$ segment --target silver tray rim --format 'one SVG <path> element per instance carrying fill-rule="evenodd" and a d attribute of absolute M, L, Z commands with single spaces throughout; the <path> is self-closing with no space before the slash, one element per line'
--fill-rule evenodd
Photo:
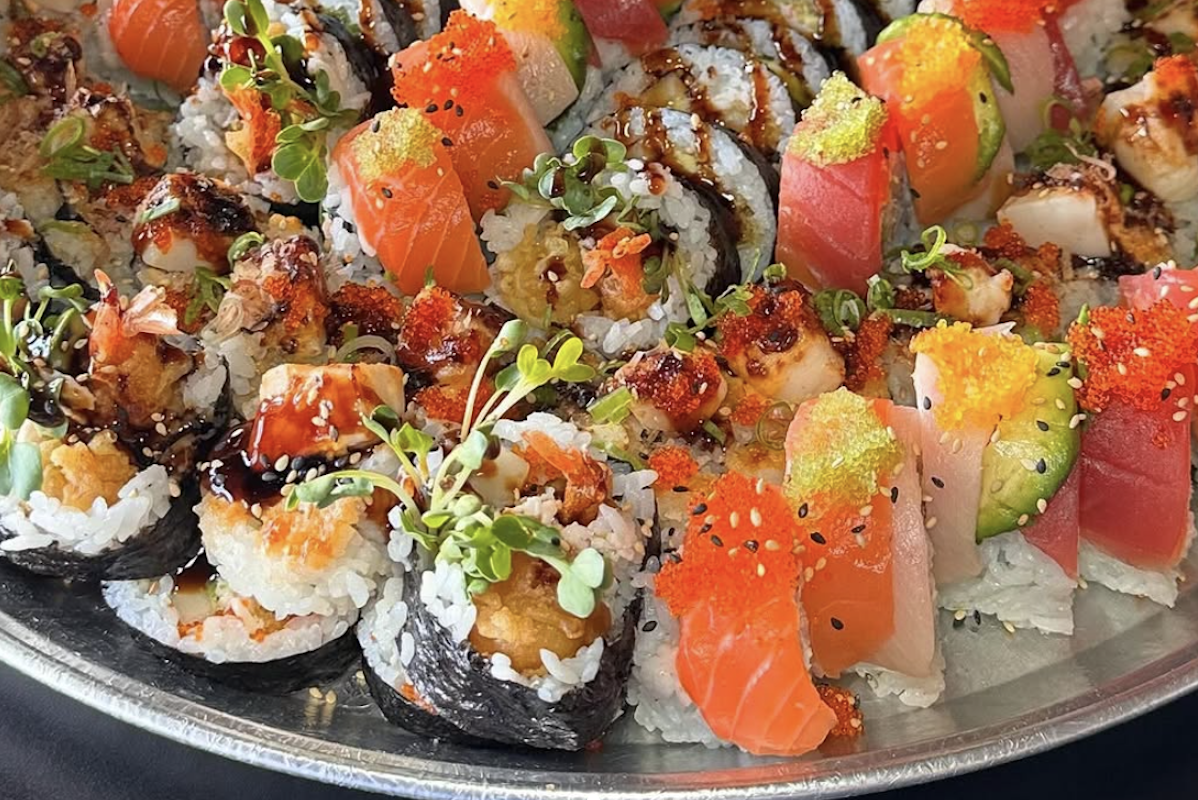
<path fill-rule="evenodd" d="M 517 769 L 453 763 L 347 746 L 227 714 L 123 675 L 63 647 L 0 611 L 0 662 L 71 698 L 119 720 L 168 739 L 250 765 L 321 782 L 383 794 L 440 800 L 580 800 L 599 796 L 619 800 L 777 800 L 781 798 L 831 798 L 870 793 L 952 777 L 1040 753 L 1125 722 L 1198 688 L 1198 643 L 1171 654 L 1082 695 L 997 724 L 902 747 L 746 769 L 717 776 L 702 771 L 653 775 Z"/>

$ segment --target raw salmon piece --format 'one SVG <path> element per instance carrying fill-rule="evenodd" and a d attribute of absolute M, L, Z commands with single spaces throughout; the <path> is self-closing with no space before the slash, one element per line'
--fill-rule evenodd
<path fill-rule="evenodd" d="M 800 755 L 818 747 L 837 723 L 836 715 L 820 698 L 806 668 L 799 632 L 801 623 L 799 606 L 793 597 L 775 596 L 757 604 L 734 610 L 707 603 L 698 605 L 681 618 L 680 647 L 676 662 L 680 683 L 702 712 L 704 718 L 716 735 L 758 755 Z"/>
<path fill-rule="evenodd" d="M 501 209 L 510 195 L 501 182 L 520 180 L 523 170 L 532 166 L 538 154 L 552 152 L 552 146 L 518 80 L 515 57 L 495 25 L 456 11 L 442 33 L 413 45 L 394 56 L 395 98 L 400 106 L 420 110 L 441 132 L 476 222 L 489 210 Z"/>
<path fill-rule="evenodd" d="M 429 269 L 436 284 L 459 294 L 479 292 L 489 284 L 489 276 L 462 187 L 439 132 L 421 113 L 411 108 L 388 111 L 361 125 L 340 140 L 333 155 L 345 183 L 362 243 L 375 250 L 381 263 L 393 275 L 403 293 L 415 295 L 425 284 Z"/>
<path fill-rule="evenodd" d="M 108 23 L 108 32 L 117 52 L 127 67 L 135 74 L 165 83 L 180 93 L 186 92 L 196 81 L 207 53 L 210 34 L 203 24 L 196 0 L 114 0 Z"/>

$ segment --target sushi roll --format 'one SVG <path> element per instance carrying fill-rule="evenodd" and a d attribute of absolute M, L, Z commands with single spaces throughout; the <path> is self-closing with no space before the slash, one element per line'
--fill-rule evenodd
<path fill-rule="evenodd" d="M 1065 344 L 1028 345 L 1002 327 L 980 331 L 960 322 L 923 331 L 912 340 L 911 349 L 917 354 L 914 379 L 921 422 L 923 490 L 927 496 L 927 526 L 935 551 L 934 570 L 942 608 L 990 613 L 1009 626 L 1066 634 L 1073 631 L 1072 597 L 1076 582 L 1077 525 L 1069 522 L 1077 503 L 1069 483 L 1080 448 L 1079 413 L 1074 391 L 1074 358 Z"/>
<path fill-rule="evenodd" d="M 762 2 L 729 4 L 721 0 L 685 0 L 674 22 L 676 26 L 728 16 L 730 4 L 736 14 L 767 20 L 776 26 L 788 27 L 825 46 L 846 53 L 850 59 L 859 55 L 871 46 L 882 27 L 885 18 L 878 13 L 877 4 L 869 0 L 833 0 L 826 2 L 779 0 L 766 0 Z M 898 0 L 897 5 L 906 1 Z"/>
<path fill-rule="evenodd" d="M 281 364 L 319 364 L 327 360 L 327 330 L 325 324 L 330 312 L 319 245 L 303 234 L 285 235 L 250 244 L 235 258 L 229 276 L 212 280 L 208 290 L 214 307 L 211 318 L 197 336 L 209 362 L 214 380 L 227 380 L 234 412 L 244 420 L 254 416 L 261 382 L 268 370 Z"/>
<path fill-rule="evenodd" d="M 542 159 L 525 175 L 522 191 L 501 213 L 488 215 L 482 222 L 482 239 L 495 258 L 491 266 L 492 293 L 499 304 L 530 324 L 570 326 L 589 344 L 607 354 L 650 348 L 660 340 L 670 322 L 686 323 L 701 291 L 716 296 L 741 278 L 732 234 L 723 219 L 662 166 L 627 157 L 626 148 L 619 142 L 584 136 L 564 159 Z M 587 187 L 577 198 L 556 197 L 555 184 L 560 179 Z"/>
<path fill-rule="evenodd" d="M 790 95 L 797 107 L 806 108 L 831 73 L 830 61 L 818 45 L 801 32 L 777 20 L 729 15 L 711 18 L 672 28 L 669 45 L 696 44 L 729 48 L 759 57 L 784 81 Z"/>
<path fill-rule="evenodd" d="M 756 57 L 734 49 L 696 44 L 682 44 L 652 52 L 627 66 L 606 89 L 590 112 L 587 123 L 593 125 L 604 117 L 628 107 L 667 107 L 693 114 L 710 123 L 724 125 L 772 159 L 780 157 L 781 147 L 795 123 L 794 105 L 783 81 Z"/>
<path fill-rule="evenodd" d="M 955 214 L 965 218 L 985 218 L 1006 197 L 1007 175 L 1013 171 L 1013 162 L 993 83 L 1010 91 L 1012 87 L 1005 59 L 994 44 L 953 17 L 935 14 L 915 14 L 891 24 L 878 38 L 878 44 L 858 59 L 863 89 L 884 100 L 898 130 L 918 219 L 924 226 L 940 222 Z"/>
<path fill-rule="evenodd" d="M 1018 153 L 1025 151 L 1049 126 L 1067 132 L 1070 120 L 1088 114 L 1087 102 L 1076 66 L 1061 31 L 1057 0 L 1007 0 L 998 4 L 981 0 L 925 0 L 920 6 L 920 12 L 941 12 L 955 16 L 971 28 L 984 32 L 995 44 L 1007 62 L 1013 91 L 1000 86 L 996 96 L 1012 148 Z"/>
<path fill-rule="evenodd" d="M 593 39 L 603 69 L 607 71 L 619 69 L 627 65 L 631 60 L 649 53 L 665 44 L 669 34 L 662 11 L 656 0 L 575 0 L 575 5 Z"/>
<path fill-rule="evenodd" d="M 800 405 L 788 432 L 786 492 L 797 507 L 803 552 L 815 561 L 806 574 L 801 601 L 807 616 L 814 673 L 834 678 L 854 672 L 865 677 L 879 696 L 894 694 L 905 704 L 927 707 L 944 691 L 943 660 L 937 647 L 935 589 L 931 568 L 932 550 L 924 526 L 917 453 L 919 449 L 919 420 L 916 410 L 898 407 L 885 400 L 870 400 L 841 389 Z"/>
<path fill-rule="evenodd" d="M 142 87 L 149 96 L 154 85 L 164 85 L 175 93 L 185 94 L 195 85 L 208 54 L 207 47 L 211 30 L 218 21 L 211 18 L 215 15 L 215 4 L 202 3 L 195 0 L 113 0 L 102 4 L 97 17 L 101 45 L 98 49 L 104 63 L 100 71 L 107 77 L 124 77 L 129 74 L 149 85 Z"/>
<path fill-rule="evenodd" d="M 157 655 L 201 677 L 255 693 L 286 694 L 341 676 L 360 654 L 351 631 L 352 619 L 316 614 L 279 616 L 263 607 L 251 597 L 237 595 L 201 555 L 190 564 L 173 573 L 150 579 L 113 581 L 103 585 L 103 600 L 130 629 L 136 641 Z"/>
<path fill-rule="evenodd" d="M 647 163 L 656 163 L 668 168 L 673 176 L 694 192 L 708 197 L 708 206 L 732 217 L 729 228 L 736 232 L 736 247 L 740 268 L 740 281 L 755 280 L 772 261 L 776 228 L 775 202 L 777 174 L 757 151 L 722 127 L 699 120 L 684 112 L 666 108 L 628 108 L 599 121 L 594 130 L 597 135 L 619 141 L 627 147 L 629 156 Z"/>
<path fill-rule="evenodd" d="M 38 318 L 55 324 L 43 335 L 54 339 L 57 356 L 38 366 L 26 362 L 26 349 L 5 356 L 6 367 L 26 377 L 25 385 L 8 376 L 3 381 L 12 398 L 14 413 L 4 422 L 10 448 L 10 482 L 0 504 L 0 554 L 13 564 L 36 573 L 78 580 L 131 579 L 156 576 L 180 567 L 194 557 L 200 545 L 193 508 L 198 495 L 193 469 L 220 422 L 219 404 L 202 390 L 202 359 L 170 342 L 178 333 L 174 311 L 166 303 L 161 289 L 148 289 L 124 302 L 101 271 L 102 298 L 90 315 L 91 333 L 84 332 L 79 287 L 69 291 L 43 290 L 37 305 L 28 305 L 26 331 Z M 14 298 L 4 300 L 12 317 Z"/>
<path fill-rule="evenodd" d="M 489 283 L 485 258 L 476 237 L 465 188 L 453 164 L 445 135 L 416 108 L 385 111 L 347 134 L 334 150 L 330 190 L 325 202 L 325 231 L 343 265 L 336 268 L 336 274 L 365 282 L 387 273 L 403 293 L 417 293 L 430 275 L 440 286 L 461 293 L 481 292 Z"/>
<path fill-rule="evenodd" d="M 132 243 L 141 266 L 137 274 L 142 285 L 158 285 L 183 291 L 197 282 L 197 270 L 204 270 L 214 277 L 229 273 L 228 253 L 238 239 L 256 230 L 254 216 L 242 197 L 219 181 L 189 172 L 177 172 L 163 176 L 146 195 L 138 209 L 132 233 Z"/>
<path fill-rule="evenodd" d="M 642 565 L 653 522 L 652 473 L 614 472 L 603 453 L 590 448 L 591 435 L 549 414 L 533 414 L 521 421 L 503 419 L 517 401 L 551 380 L 574 383 L 592 380 L 595 371 L 577 362 L 583 348 L 578 338 L 560 337 L 541 354 L 535 345 L 523 344 L 525 325 L 508 322 L 486 352 L 473 381 L 477 388 L 492 361 L 518 349 L 516 361 L 499 373 L 493 394 L 476 413 L 470 401 L 457 440 L 439 441 L 390 415 L 389 441 L 400 461 L 399 478 L 371 478 L 358 471 L 334 473 L 303 483 L 288 498 L 293 509 L 318 508 L 385 488 L 399 500 L 392 512 L 391 556 L 409 570 L 403 579 L 398 669 L 386 669 L 385 686 L 435 720 L 431 723 L 406 720 L 407 713 L 392 716 L 421 730 L 451 726 L 484 740 L 575 751 L 597 739 L 621 711 L 639 607 L 638 592 L 631 579 Z"/>
<path fill-rule="evenodd" d="M 359 36 L 352 35 L 338 16 L 321 13 L 319 6 L 303 3 L 292 5 L 265 0 L 251 0 L 244 6 L 230 7 L 194 91 L 183 102 L 174 129 L 189 169 L 222 180 L 239 191 L 276 204 L 319 203 L 327 193 L 327 163 L 330 147 L 372 106 L 375 90 L 383 79 L 380 58 Z"/>
<path fill-rule="evenodd" d="M 1198 148 L 1195 144 L 1193 131 L 1198 124 L 1198 68 L 1188 57 L 1180 55 L 1158 60 L 1151 71 L 1138 83 L 1128 88 L 1108 94 L 1103 101 L 1094 127 L 1098 140 L 1113 153 L 1118 165 L 1146 189 L 1166 202 L 1181 203 L 1198 197 Z"/>
<path fill-rule="evenodd" d="M 395 469 L 395 457 L 365 422 L 379 405 L 403 413 L 403 372 L 387 364 L 341 364 L 319 367 L 286 364 L 269 371 L 263 379 L 257 412 L 249 422 L 234 427 L 213 450 L 207 463 L 203 497 L 197 509 L 207 560 L 235 595 L 252 599 L 277 617 L 334 616 L 352 625 L 387 573 L 385 525 L 388 495 L 344 497 L 321 508 L 310 505 L 289 508 L 285 497 L 298 482 L 316 479 L 327 472 L 351 467 L 360 472 L 385 474 Z"/>
<path fill-rule="evenodd" d="M 476 223 L 487 211 L 501 208 L 509 195 L 502 182 L 519 180 L 522 170 L 533 164 L 537 157 L 553 149 L 535 109 L 521 85 L 517 58 L 493 22 L 478 19 L 460 11 L 452 13 L 444 31 L 425 42 L 419 42 L 393 56 L 394 98 L 401 108 L 416 109 L 443 134 L 443 140 Z"/>
<path fill-rule="evenodd" d="M 1174 259 L 1174 251 L 1168 233 L 1175 223 L 1162 206 L 1145 192 L 1133 192 L 1129 195 L 1120 187 L 1114 167 L 1107 161 L 1097 159 L 1075 165 L 1059 164 L 1040 174 L 1014 181 L 1010 198 L 997 210 L 998 223 L 1008 225 L 1033 247 L 1051 243 L 1060 247 L 1066 255 L 1109 262 L 1119 273 L 1140 270 L 1126 265 L 1162 263 Z"/>
<path fill-rule="evenodd" d="M 1058 4 L 1059 14 L 1059 26 L 1067 48 L 1073 58 L 1079 73 L 1083 78 L 1104 77 L 1107 71 L 1105 62 L 1110 59 L 1113 49 L 1118 46 L 1118 35 L 1129 27 L 1133 20 L 1128 3 L 1113 3 L 1106 0 L 1067 0 Z M 1187 0 L 1177 0 L 1171 4 L 1176 8 L 1188 7 Z"/>
<path fill-rule="evenodd" d="M 728 367 L 749 389 L 772 402 L 779 402 L 794 406 L 823 393 L 833 391 L 845 381 L 845 360 L 834 347 L 821 321 L 810 293 L 794 281 L 782 280 L 747 288 L 746 312 L 723 315 L 716 323 L 718 352 Z"/>
<path fill-rule="evenodd" d="M 865 94 L 837 72 L 827 83 L 792 135 L 783 159 L 779 223 L 778 256 L 790 275 L 814 288 L 842 288 L 865 295 L 868 279 L 882 270 L 884 254 L 894 241 L 901 241 L 911 224 L 904 169 L 896 128 L 882 102 Z"/>
<path fill-rule="evenodd" d="M 661 347 L 638 353 L 616 372 L 605 388 L 608 395 L 619 397 L 621 392 L 628 397 L 627 411 L 645 430 L 673 435 L 693 433 L 716 415 L 728 393 L 728 386 L 713 352 L 707 348 L 697 348 L 687 351 L 674 348 Z"/>
<path fill-rule="evenodd" d="M 1085 580 L 1172 607 L 1177 598 L 1181 564 L 1195 535 L 1191 507 L 1191 422 L 1195 381 L 1194 354 L 1198 345 L 1198 331 L 1189 319 L 1190 311 L 1159 295 L 1148 303 L 1132 283 L 1126 299 L 1134 302 L 1133 310 L 1108 307 L 1091 309 L 1070 329 L 1069 340 L 1086 373 L 1078 390 L 1079 403 L 1087 418 L 1081 446 L 1080 571 Z M 1164 292 L 1179 297 L 1192 295 L 1180 289 Z"/>
<path fill-rule="evenodd" d="M 735 746 L 757 755 L 800 755 L 819 746 L 834 729 L 852 724 L 853 701 L 816 687 L 811 678 L 807 619 L 801 603 L 805 571 L 814 568 L 798 550 L 802 543 L 796 511 L 780 488 L 732 471 L 717 480 L 711 490 L 692 508 L 680 551 L 669 550 L 651 563 L 645 579 L 649 592 L 635 651 L 629 698 L 636 722 L 670 742 L 699 742 L 711 747 Z"/>
<path fill-rule="evenodd" d="M 515 0 L 466 0 L 463 10 L 481 19 L 494 21 L 517 61 L 517 76 L 541 124 L 548 126 L 577 104 L 585 109 L 603 80 L 597 68 L 589 63 L 593 43 L 573 0 L 554 0 L 536 7 Z"/>

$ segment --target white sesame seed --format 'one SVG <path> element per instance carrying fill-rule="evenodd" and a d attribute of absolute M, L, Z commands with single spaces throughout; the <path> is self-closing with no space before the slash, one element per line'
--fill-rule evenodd
<path fill-rule="evenodd" d="M 1016 630 L 1014 626 L 1008 621 L 1004 621 L 1003 624 L 1004 629 L 1006 630 L 1008 634 L 1015 634 Z"/>
<path fill-rule="evenodd" d="M 823 570 L 827 565 L 827 559 L 824 557 L 820 557 L 817 561 L 815 565 L 815 569 L 817 572 Z"/>
<path fill-rule="evenodd" d="M 765 542 L 765 548 L 769 551 L 777 551 L 781 549 L 780 544 L 776 540 L 770 539 Z"/>
<path fill-rule="evenodd" d="M 762 517 L 760 511 L 756 508 L 752 508 L 750 512 L 750 519 L 753 526 L 759 527 L 762 523 Z"/>
<path fill-rule="evenodd" d="M 1172 415 L 1172 419 L 1176 422 L 1183 422 L 1187 417 L 1187 413 L 1184 411 L 1178 411 Z"/>
<path fill-rule="evenodd" d="M 807 567 L 804 571 L 804 579 L 806 582 L 810 582 L 814 576 L 814 571 L 811 567 Z"/>
<path fill-rule="evenodd" d="M 167 436 L 167 428 L 163 422 L 158 422 L 155 426 L 155 431 L 161 436 Z"/>
<path fill-rule="evenodd" d="M 1042 514 L 1046 512 L 1047 506 L 1047 501 L 1043 498 L 1039 498 L 1037 501 L 1037 506 L 1038 512 Z"/>
<path fill-rule="evenodd" d="M 1026 525 L 1030 519 L 1030 516 L 1027 514 L 1022 514 L 1017 520 L 1017 524 L 1022 527 Z"/>
<path fill-rule="evenodd" d="M 1184 386 L 1186 382 L 1185 374 L 1178 372 L 1174 374 L 1174 379 L 1178 386 Z"/>
<path fill-rule="evenodd" d="M 731 528 L 735 529 L 738 525 L 740 520 L 739 513 L 733 510 L 729 516 L 729 523 Z"/>
<path fill-rule="evenodd" d="M 968 615 L 967 611 L 963 609 L 958 609 L 954 614 L 954 619 L 958 621 L 963 621 Z"/>
<path fill-rule="evenodd" d="M 1066 410 L 1066 405 L 1062 399 L 1058 398 L 1055 400 L 1055 404 L 1058 410 Z"/>
<path fill-rule="evenodd" d="M 764 479 L 759 478 L 755 486 L 755 492 L 760 495 L 764 492 L 765 483 Z M 753 524 L 759 524 L 758 522 Z"/>
<path fill-rule="evenodd" d="M 859 514 L 864 517 L 868 517 L 872 514 L 873 510 L 873 505 L 865 505 L 859 509 Z"/>
<path fill-rule="evenodd" d="M 938 519 L 934 516 L 927 518 L 925 525 L 925 530 L 930 530 L 934 528 L 938 523 Z"/>
<path fill-rule="evenodd" d="M 1076 390 L 1081 389 L 1083 385 L 1083 383 L 1079 378 L 1073 377 L 1067 381 L 1068 386 Z"/>

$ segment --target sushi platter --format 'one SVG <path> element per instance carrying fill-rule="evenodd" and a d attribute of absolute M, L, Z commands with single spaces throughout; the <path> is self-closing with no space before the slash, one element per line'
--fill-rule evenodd
<path fill-rule="evenodd" d="M 1035 753 L 1165 703 L 1198 684 L 1194 479 L 1198 438 L 1198 5 L 1186 0 L 0 0 L 0 383 L 0 660 L 118 718 L 229 757 L 333 783 L 416 797 L 833 797 L 932 779 Z"/>

